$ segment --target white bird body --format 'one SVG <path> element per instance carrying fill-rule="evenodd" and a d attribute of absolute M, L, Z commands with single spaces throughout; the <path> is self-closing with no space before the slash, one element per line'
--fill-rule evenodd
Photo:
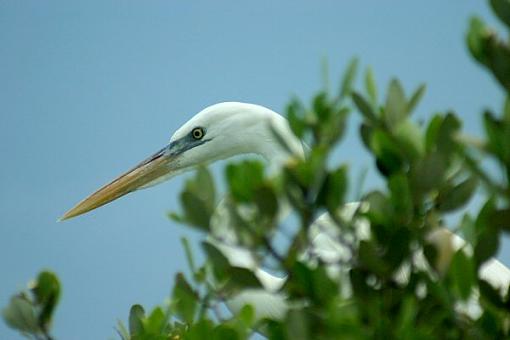
<path fill-rule="evenodd" d="M 194 167 L 241 154 L 258 154 L 266 160 L 271 171 L 278 171 L 291 155 L 305 158 L 305 151 L 302 143 L 292 133 L 285 118 L 271 110 L 257 105 L 233 102 L 227 102 L 213 105 L 201 111 L 176 131 L 170 140 L 170 144 L 134 168 L 91 195 L 65 214 L 62 219 L 67 219 L 84 213 L 114 200 L 130 192 L 153 185 Z M 248 289 L 230 298 L 227 303 L 232 312 L 236 313 L 246 304 L 250 304 L 254 307 L 257 318 L 269 317 L 282 318 L 288 308 L 285 295 L 279 292 L 286 279 L 270 275 L 257 263 L 249 250 L 235 245 L 236 239 L 228 218 L 220 204 L 211 222 L 213 233 L 208 239 L 225 254 L 232 265 L 244 267 L 253 270 L 265 289 Z M 317 257 L 329 263 L 350 256 L 349 251 L 338 242 L 339 229 L 334 227 L 327 214 L 317 219 L 310 228 L 311 247 L 301 254 L 301 259 L 308 261 L 312 266 Z M 505 294 L 510 282 L 510 269 L 495 259 L 490 259 L 480 269 L 479 275 Z M 441 229 L 430 234 L 430 240 L 437 245 L 439 250 L 446 250 L 451 254 L 462 247 L 466 252 L 472 252 L 461 238 L 445 229 Z M 366 220 L 361 219 L 354 221 L 359 239 L 367 239 L 370 234 L 370 226 Z M 363 203 L 353 203 L 345 206 L 342 212 L 346 220 L 353 219 L 357 209 L 366 209 Z M 338 265 L 328 266 L 328 273 L 335 278 L 341 277 L 348 269 Z M 423 254 L 417 253 L 414 260 L 418 266 L 428 266 Z M 277 141 L 273 130 L 277 131 L 289 148 L 284 147 Z M 404 267 L 401 272 L 396 275 L 400 281 L 405 282 L 407 273 Z M 443 265 L 447 267 L 449 257 Z M 342 293 L 349 294 L 348 290 Z"/>

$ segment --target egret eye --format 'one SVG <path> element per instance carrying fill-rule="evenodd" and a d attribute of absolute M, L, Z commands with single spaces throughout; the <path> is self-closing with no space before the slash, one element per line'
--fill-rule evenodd
<path fill-rule="evenodd" d="M 194 128 L 191 133 L 192 136 L 195 140 L 199 140 L 203 138 L 205 134 L 204 129 L 200 127 L 196 127 L 198 128 Z"/>

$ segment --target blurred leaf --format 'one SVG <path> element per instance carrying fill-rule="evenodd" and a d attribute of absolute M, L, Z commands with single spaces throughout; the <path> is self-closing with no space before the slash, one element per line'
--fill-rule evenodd
<path fill-rule="evenodd" d="M 197 227 L 205 231 L 209 231 L 209 223 L 212 212 L 208 210 L 208 204 L 198 196 L 190 192 L 185 191 L 181 193 L 181 200 L 186 216 L 186 222 L 193 226 Z"/>
<path fill-rule="evenodd" d="M 124 324 L 121 320 L 118 320 L 116 330 L 118 335 L 120 336 L 121 340 L 130 340 L 130 335 Z"/>
<path fill-rule="evenodd" d="M 451 263 L 449 272 L 452 277 L 461 299 L 466 300 L 470 297 L 472 288 L 474 284 L 475 274 L 474 266 L 472 260 L 466 256 L 463 250 L 458 250 L 454 255 Z"/>
<path fill-rule="evenodd" d="M 402 224 L 407 224 L 412 217 L 413 209 L 413 200 L 411 194 L 407 177 L 401 174 L 393 174 L 389 179 L 388 183 L 391 194 L 391 200 L 393 208 L 398 216 L 400 217 L 399 222 Z"/>
<path fill-rule="evenodd" d="M 447 155 L 451 154 L 454 150 L 456 146 L 456 142 L 453 138 L 454 134 L 460 129 L 461 123 L 457 117 L 452 113 L 448 113 L 443 119 L 438 129 L 437 134 L 435 139 L 436 143 L 436 148 L 441 152 Z"/>
<path fill-rule="evenodd" d="M 392 210 L 392 208 L 389 200 L 384 194 L 379 191 L 374 191 L 366 195 L 364 201 L 366 201 L 371 209 L 366 213 L 369 217 L 372 225 L 383 224 L 387 224 L 389 216 L 388 212 Z"/>
<path fill-rule="evenodd" d="M 165 335 L 163 332 L 166 326 L 166 322 L 167 320 L 163 311 L 160 307 L 155 307 L 149 316 L 143 320 L 143 325 L 144 335 L 148 335 L 147 339 L 166 339 Z"/>
<path fill-rule="evenodd" d="M 432 152 L 414 164 L 411 170 L 410 178 L 413 190 L 413 193 L 419 197 L 426 194 L 432 190 L 438 188 L 443 182 L 447 165 L 443 155 L 437 152 Z"/>
<path fill-rule="evenodd" d="M 373 130 L 374 130 L 372 127 L 365 123 L 362 123 L 360 126 L 360 136 L 365 147 L 370 150 L 371 146 L 371 142 Z"/>
<path fill-rule="evenodd" d="M 510 2 L 507 0 L 490 0 L 490 3 L 492 8 L 494 12 L 504 24 L 508 27 L 510 27 Z"/>
<path fill-rule="evenodd" d="M 145 312 L 142 306 L 137 304 L 136 304 L 131 307 L 129 315 L 129 334 L 132 336 L 143 333 L 143 321 L 145 318 Z"/>
<path fill-rule="evenodd" d="M 471 20 L 467 38 L 469 48 L 471 53 L 476 60 L 486 66 L 508 93 L 510 90 L 510 47 L 506 44 L 498 39 L 495 33 L 487 28 L 482 20 L 476 17 Z M 508 4 L 502 5 L 504 1 L 497 1 L 501 7 L 508 7 Z M 501 12 L 502 18 L 506 18 L 506 13 Z M 506 8 L 503 10 L 506 12 Z"/>
<path fill-rule="evenodd" d="M 310 268 L 307 264 L 297 261 L 296 261 L 292 268 L 292 275 L 289 279 L 286 284 L 293 298 L 304 297 L 310 299 L 313 304 L 321 306 L 330 303 L 332 298 L 338 293 L 338 288 L 336 284 L 328 275 L 323 265 L 315 268 Z"/>
<path fill-rule="evenodd" d="M 172 295 L 176 308 L 176 312 L 179 317 L 185 322 L 189 324 L 193 322 L 194 316 L 197 310 L 198 306 L 198 295 L 187 281 L 182 273 L 178 273 L 175 278 L 175 283 Z"/>
<path fill-rule="evenodd" d="M 417 125 L 408 120 L 406 120 L 399 124 L 394 129 L 394 135 L 397 140 L 396 144 L 400 146 L 402 153 L 408 161 L 414 161 L 419 158 L 421 158 L 424 152 L 423 138 L 422 137 L 421 131 Z"/>
<path fill-rule="evenodd" d="M 306 123 L 304 119 L 305 113 L 305 109 L 302 103 L 296 98 L 295 98 L 290 101 L 287 107 L 287 116 L 291 130 L 299 139 L 303 138 L 306 126 Z"/>
<path fill-rule="evenodd" d="M 235 290 L 239 289 L 258 288 L 263 288 L 259 280 L 252 270 L 245 268 L 241 267 L 231 266 L 228 271 L 229 281 L 228 281 L 226 289 Z"/>
<path fill-rule="evenodd" d="M 387 125 L 391 128 L 395 126 L 399 123 L 403 121 L 407 115 L 407 104 L 404 92 L 402 87 L 399 81 L 395 79 L 392 79 L 389 85 L 384 114 L 383 116 Z"/>
<path fill-rule="evenodd" d="M 510 165 L 510 122 L 508 123 L 502 120 L 497 119 L 488 111 L 484 113 L 484 125 L 485 129 L 488 139 L 489 143 L 489 147 L 493 154 L 502 162 L 506 164 Z"/>
<path fill-rule="evenodd" d="M 258 209 L 260 216 L 266 216 L 271 222 L 276 218 L 278 211 L 278 199 L 276 194 L 272 187 L 268 185 L 261 185 L 256 191 L 253 199 Z"/>
<path fill-rule="evenodd" d="M 440 130 L 443 123 L 444 117 L 440 115 L 436 114 L 430 121 L 426 131 L 425 138 L 425 148 L 427 152 L 430 152 L 436 149 L 436 145 L 439 133 Z"/>
<path fill-rule="evenodd" d="M 503 229 L 507 231 L 508 232 L 510 232 L 510 208 L 505 208 L 507 209 L 500 209 L 494 210 L 491 214 L 489 218 L 489 222 L 492 227 L 494 228 Z"/>
<path fill-rule="evenodd" d="M 236 164 L 228 164 L 226 171 L 226 175 L 230 190 L 234 198 L 240 202 L 247 202 L 251 201 L 258 187 L 260 187 L 264 180 L 264 166 L 260 161 L 246 160 Z"/>
<path fill-rule="evenodd" d="M 495 210 L 495 201 L 492 197 L 483 206 L 475 222 L 475 225 L 478 237 L 474 252 L 474 256 L 476 260 L 477 267 L 478 267 L 491 257 L 495 255 L 499 246 L 499 236 L 498 229 L 492 227 L 490 219 Z"/>
<path fill-rule="evenodd" d="M 377 108 L 377 88 L 372 69 L 368 67 L 365 74 L 365 89 L 368 95 L 370 103 L 372 107 Z"/>
<path fill-rule="evenodd" d="M 373 242 L 365 241 L 361 241 L 359 245 L 359 259 L 360 263 L 363 267 L 371 272 L 380 276 L 386 277 L 389 273 L 389 269 L 387 264 L 382 260 L 382 256 L 378 251 Z"/>
<path fill-rule="evenodd" d="M 212 321 L 204 318 L 205 319 L 201 319 L 196 323 L 192 325 L 186 335 L 185 339 L 188 340 L 201 340 L 208 339 L 212 336 L 214 329 L 214 325 Z"/>
<path fill-rule="evenodd" d="M 490 33 L 481 19 L 477 17 L 473 17 L 470 21 L 469 28 L 467 36 L 467 44 L 471 53 L 476 60 L 482 63 L 486 63 L 487 61 L 485 42 L 484 38 L 485 39 Z"/>
<path fill-rule="evenodd" d="M 352 97 L 354 103 L 367 122 L 371 124 L 375 124 L 379 121 L 375 113 L 370 105 L 361 95 L 356 92 L 353 92 Z"/>
<path fill-rule="evenodd" d="M 466 204 L 470 199 L 474 193 L 478 184 L 478 180 L 475 176 L 471 176 L 457 185 L 450 187 L 446 187 L 442 190 L 440 192 L 438 199 L 438 209 L 442 211 L 450 211 L 458 209 Z"/>
<path fill-rule="evenodd" d="M 13 296 L 10 301 L 9 305 L 2 311 L 3 318 L 9 327 L 16 329 L 22 332 L 37 334 L 39 330 L 38 322 L 34 308 L 30 302 L 25 298 L 21 296 Z"/>
<path fill-rule="evenodd" d="M 397 172 L 404 166 L 404 159 L 402 153 L 402 149 L 387 132 L 376 128 L 371 135 L 371 149 L 376 156 L 377 166 L 380 171 L 384 176 L 388 177 L 392 174 Z"/>
<path fill-rule="evenodd" d="M 228 259 L 224 256 L 222 252 L 219 250 L 212 244 L 208 242 L 202 242 L 202 246 L 207 255 L 207 259 L 212 263 L 213 267 L 213 271 L 215 276 L 218 281 L 222 281 L 226 279 L 228 270 L 230 266 Z"/>
<path fill-rule="evenodd" d="M 326 92 L 321 91 L 316 94 L 313 100 L 313 114 L 314 112 L 316 116 L 318 120 L 318 121 L 329 120 L 331 116 L 332 110 L 331 106 L 329 104 L 327 94 Z"/>
<path fill-rule="evenodd" d="M 255 321 L 255 311 L 252 305 L 244 305 L 238 315 L 239 320 L 247 327 L 252 327 L 252 326 Z"/>
<path fill-rule="evenodd" d="M 224 324 L 217 326 L 213 331 L 212 336 L 212 340 L 239 340 L 241 339 L 236 331 L 236 330 L 229 326 Z"/>
<path fill-rule="evenodd" d="M 186 215 L 182 217 L 176 214 L 170 214 L 170 217 L 177 220 L 183 220 L 190 225 L 206 231 L 209 231 L 209 222 L 216 204 L 214 183 L 210 174 L 207 168 L 199 167 L 194 178 L 190 179 L 186 182 L 185 189 L 180 196 L 182 208 L 183 208 Z"/>
<path fill-rule="evenodd" d="M 38 276 L 34 287 L 32 288 L 36 301 L 41 307 L 38 318 L 39 324 L 42 329 L 48 330 L 52 317 L 53 312 L 55 309 L 60 296 L 60 284 L 58 278 L 53 272 L 43 271 Z"/>
<path fill-rule="evenodd" d="M 347 166 L 341 166 L 327 175 L 325 180 L 320 191 L 318 199 L 319 203 L 324 205 L 332 215 L 339 208 L 344 199 L 345 194 L 347 190 Z"/>
<path fill-rule="evenodd" d="M 350 95 L 356 76 L 358 67 L 358 60 L 357 58 L 353 58 L 349 63 L 347 68 L 343 76 L 340 89 L 340 96 L 339 94 L 340 99 L 346 98 L 346 97 Z"/>
<path fill-rule="evenodd" d="M 305 340 L 312 339 L 309 328 L 307 317 L 305 313 L 302 309 L 291 309 L 288 313 L 286 317 L 286 339 L 299 340 Z"/>
<path fill-rule="evenodd" d="M 426 85 L 422 84 L 417 89 L 413 94 L 407 104 L 407 110 L 406 110 L 408 115 L 412 113 L 423 96 L 426 90 Z"/>
<path fill-rule="evenodd" d="M 494 306 L 498 308 L 505 309 L 506 307 L 502 300 L 501 294 L 492 285 L 486 281 L 482 279 L 479 279 L 478 284 L 480 292 L 481 298 Z"/>

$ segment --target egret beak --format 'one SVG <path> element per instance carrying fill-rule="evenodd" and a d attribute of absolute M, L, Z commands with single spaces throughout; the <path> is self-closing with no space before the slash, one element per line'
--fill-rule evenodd
<path fill-rule="evenodd" d="M 106 204 L 136 190 L 150 185 L 162 177 L 169 174 L 172 168 L 171 165 L 172 161 L 177 155 L 170 151 L 170 145 L 159 151 L 136 166 L 132 169 L 115 179 L 110 183 L 104 186 L 80 202 L 61 217 L 58 221 L 63 221 L 90 211 Z"/>

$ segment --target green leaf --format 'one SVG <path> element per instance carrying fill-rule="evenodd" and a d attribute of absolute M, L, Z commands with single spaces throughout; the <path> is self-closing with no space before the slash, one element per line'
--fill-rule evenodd
<path fill-rule="evenodd" d="M 165 337 L 158 337 L 161 336 L 165 336 L 164 331 L 167 323 L 167 319 L 161 307 L 155 307 L 149 316 L 143 320 L 144 335 L 151 336 L 146 339 L 165 339 Z M 156 338 L 153 336 L 158 336 Z"/>
<path fill-rule="evenodd" d="M 237 315 L 238 319 L 247 327 L 252 327 L 252 326 L 255 321 L 255 311 L 253 306 L 249 305 L 246 305 L 241 308 L 241 310 Z"/>
<path fill-rule="evenodd" d="M 406 118 L 407 114 L 407 102 L 405 96 L 404 91 L 399 81 L 395 79 L 392 79 L 389 85 L 385 108 L 383 116 L 388 126 L 391 128 L 402 122 Z"/>
<path fill-rule="evenodd" d="M 462 300 L 466 300 L 470 297 L 472 288 L 474 284 L 475 276 L 475 272 L 474 265 L 472 259 L 467 257 L 462 249 L 454 254 L 450 267 L 449 274 L 452 278 L 454 282 L 460 296 Z"/>
<path fill-rule="evenodd" d="M 214 329 L 214 325 L 212 321 L 204 318 L 199 320 L 198 322 L 190 326 L 189 330 L 186 335 L 185 340 L 201 340 L 208 339 L 212 336 Z"/>
<path fill-rule="evenodd" d="M 399 124 L 394 129 L 394 135 L 401 149 L 402 153 L 408 161 L 414 161 L 423 156 L 424 150 L 423 140 L 421 130 L 417 125 L 409 120 L 405 120 Z"/>
<path fill-rule="evenodd" d="M 412 217 L 413 209 L 413 202 L 410 191 L 409 184 L 407 177 L 401 174 L 395 174 L 390 177 L 388 181 L 389 188 L 391 193 L 391 200 L 393 208 L 395 212 L 399 217 L 399 223 L 405 224 L 409 222 Z"/>
<path fill-rule="evenodd" d="M 508 27 L 510 27 L 510 2 L 507 0 L 490 0 L 490 3 L 492 8 L 494 12 L 503 23 Z"/>
<path fill-rule="evenodd" d="M 473 17 L 470 21 L 469 28 L 467 36 L 467 44 L 470 51 L 473 57 L 478 61 L 485 64 L 487 61 L 487 50 L 485 40 L 489 34 L 489 30 L 486 28 L 485 24 L 481 19 L 477 17 Z"/>
<path fill-rule="evenodd" d="M 318 202 L 326 207 L 330 213 L 330 214 L 334 214 L 340 206 L 344 199 L 345 195 L 347 191 L 347 166 L 344 165 L 331 172 L 327 174 L 326 178 L 319 193 Z"/>
<path fill-rule="evenodd" d="M 505 208 L 507 209 L 498 209 L 492 212 L 489 218 L 489 222 L 492 227 L 494 228 L 503 229 L 507 231 L 508 232 L 510 232 L 510 208 Z"/>
<path fill-rule="evenodd" d="M 471 176 L 457 185 L 450 187 L 446 187 L 440 191 L 438 199 L 438 209 L 442 211 L 452 211 L 458 209 L 466 204 L 470 199 L 474 193 L 478 185 L 478 180 L 475 176 Z"/>
<path fill-rule="evenodd" d="M 478 236 L 474 251 L 474 256 L 476 260 L 477 267 L 478 267 L 491 257 L 495 255 L 499 246 L 499 232 L 497 228 L 492 227 L 491 218 L 495 210 L 495 199 L 489 198 L 482 208 L 475 221 L 475 225 Z"/>
<path fill-rule="evenodd" d="M 340 95 L 339 95 L 341 99 L 345 98 L 350 95 L 356 76 L 358 67 L 358 60 L 357 58 L 353 58 L 349 63 L 345 73 L 344 73 L 340 89 Z"/>
<path fill-rule="evenodd" d="M 430 121 L 427 127 L 425 135 L 425 149 L 427 152 L 431 152 L 435 150 L 436 148 L 437 138 L 444 119 L 442 115 L 436 114 Z"/>
<path fill-rule="evenodd" d="M 28 332 L 26 333 L 36 334 L 39 332 L 39 328 L 35 310 L 33 306 L 25 297 L 21 296 L 15 296 L 11 298 L 9 305 L 2 311 L 3 317 L 8 326 L 22 332 Z"/>
<path fill-rule="evenodd" d="M 225 324 L 221 324 L 215 328 L 211 335 L 212 336 L 212 340 L 238 340 L 242 339 L 238 334 L 236 330 L 230 326 Z"/>
<path fill-rule="evenodd" d="M 228 260 L 221 251 L 217 249 L 214 245 L 208 242 L 202 242 L 202 246 L 207 255 L 207 259 L 212 263 L 214 276 L 219 282 L 224 281 L 227 277 L 228 271 L 230 267 L 230 264 Z"/>
<path fill-rule="evenodd" d="M 306 123 L 304 119 L 305 113 L 305 109 L 302 103 L 297 99 L 293 98 L 288 105 L 286 110 L 289 123 L 290 127 L 292 131 L 299 139 L 303 138 L 306 126 Z"/>
<path fill-rule="evenodd" d="M 378 119 L 374 111 L 370 105 L 361 95 L 356 92 L 352 92 L 352 99 L 358 110 L 369 124 L 373 125 L 377 124 L 378 120 Z"/>
<path fill-rule="evenodd" d="M 187 281 L 182 273 L 178 273 L 175 278 L 175 284 L 173 289 L 172 298 L 175 304 L 176 314 L 185 322 L 189 324 L 193 322 L 194 316 L 197 310 L 198 306 L 198 294 L 193 290 L 191 286 Z"/>
<path fill-rule="evenodd" d="M 373 73 L 371 67 L 368 67 L 365 74 L 365 89 L 368 95 L 370 103 L 375 109 L 377 106 L 377 88 Z"/>
<path fill-rule="evenodd" d="M 358 255 L 359 257 L 360 265 L 373 273 L 384 277 L 389 274 L 389 268 L 387 264 L 382 260 L 381 255 L 373 242 L 367 241 L 361 241 L 359 245 L 359 251 Z"/>
<path fill-rule="evenodd" d="M 130 340 L 130 335 L 126 327 L 122 321 L 120 320 L 118 320 L 116 330 L 118 335 L 120 336 L 121 340 Z"/>
<path fill-rule="evenodd" d="M 399 171 L 404 165 L 405 160 L 402 152 L 402 148 L 396 142 L 387 132 L 380 129 L 375 129 L 371 135 L 371 141 L 370 143 L 372 151 L 376 157 L 376 164 L 381 173 L 385 176 L 389 176 L 394 173 Z"/>
<path fill-rule="evenodd" d="M 209 203 L 200 198 L 199 196 L 193 193 L 188 191 L 181 192 L 181 201 L 186 217 L 186 222 L 192 226 L 196 227 L 205 231 L 209 231 L 209 224 L 212 211 L 208 209 Z"/>
<path fill-rule="evenodd" d="M 457 144 L 454 139 L 454 135 L 457 133 L 461 126 L 461 123 L 457 117 L 452 113 L 448 113 L 442 120 L 440 125 L 435 136 L 435 143 L 437 150 L 443 153 L 447 156 L 452 153 L 455 149 Z"/>
<path fill-rule="evenodd" d="M 256 191 L 264 182 L 264 165 L 260 161 L 246 160 L 236 164 L 228 164 L 226 171 L 226 175 L 230 190 L 230 191 L 235 199 L 240 202 L 250 202 L 253 198 Z"/>
<path fill-rule="evenodd" d="M 140 334 L 144 333 L 143 332 L 143 321 L 145 318 L 145 313 L 144 309 L 141 305 L 137 304 L 136 304 L 131 307 L 129 315 L 129 334 L 132 336 Z"/>
<path fill-rule="evenodd" d="M 413 190 L 414 197 L 421 197 L 434 189 L 437 189 L 443 183 L 447 166 L 446 161 L 442 153 L 432 152 L 416 163 L 415 163 L 411 169 L 410 179 Z"/>
<path fill-rule="evenodd" d="M 263 288 L 259 280 L 252 270 L 245 268 L 241 267 L 231 266 L 228 271 L 229 280 L 227 284 L 226 289 L 230 290 L 234 290 L 252 288 Z"/>
<path fill-rule="evenodd" d="M 482 279 L 479 279 L 478 284 L 482 300 L 486 301 L 498 308 L 508 311 L 508 306 L 505 305 L 502 300 L 502 297 L 499 291 L 493 287 L 490 283 Z"/>
<path fill-rule="evenodd" d="M 489 149 L 493 155 L 499 159 L 502 163 L 510 165 L 510 123 L 503 120 L 498 119 L 493 116 L 491 112 L 487 111 L 484 114 L 484 125 L 488 140 Z"/>
<path fill-rule="evenodd" d="M 507 124 L 510 124 L 510 97 L 507 95 L 505 99 L 504 105 L 503 108 L 503 118 Z"/>
<path fill-rule="evenodd" d="M 286 327 L 286 339 L 301 340 L 307 340 L 312 339 L 310 332 L 310 328 L 307 315 L 303 309 L 291 309 L 287 314 L 285 323 Z"/>
<path fill-rule="evenodd" d="M 259 210 L 259 215 L 268 218 L 271 222 L 276 218 L 278 211 L 278 199 L 276 194 L 272 187 L 266 184 L 256 189 L 254 197 L 254 202 Z"/>
<path fill-rule="evenodd" d="M 426 90 L 426 86 L 427 85 L 423 84 L 418 87 L 418 88 L 413 94 L 407 104 L 407 108 L 406 110 L 408 115 L 412 113 L 417 105 L 420 101 L 424 94 Z"/>
<path fill-rule="evenodd" d="M 57 277 L 53 272 L 43 271 L 37 276 L 36 283 L 32 290 L 34 294 L 37 304 L 41 306 L 41 309 L 38 318 L 39 324 L 42 329 L 48 330 L 51 322 L 53 312 L 55 309 L 60 296 L 60 283 Z"/>
<path fill-rule="evenodd" d="M 190 225 L 205 231 L 209 231 L 209 222 L 216 205 L 214 182 L 208 170 L 203 167 L 199 167 L 194 178 L 190 179 L 186 182 L 185 190 L 181 193 L 180 197 L 185 216 L 181 217 L 175 214 L 171 214 L 170 217 L 179 220 L 183 219 Z"/>

